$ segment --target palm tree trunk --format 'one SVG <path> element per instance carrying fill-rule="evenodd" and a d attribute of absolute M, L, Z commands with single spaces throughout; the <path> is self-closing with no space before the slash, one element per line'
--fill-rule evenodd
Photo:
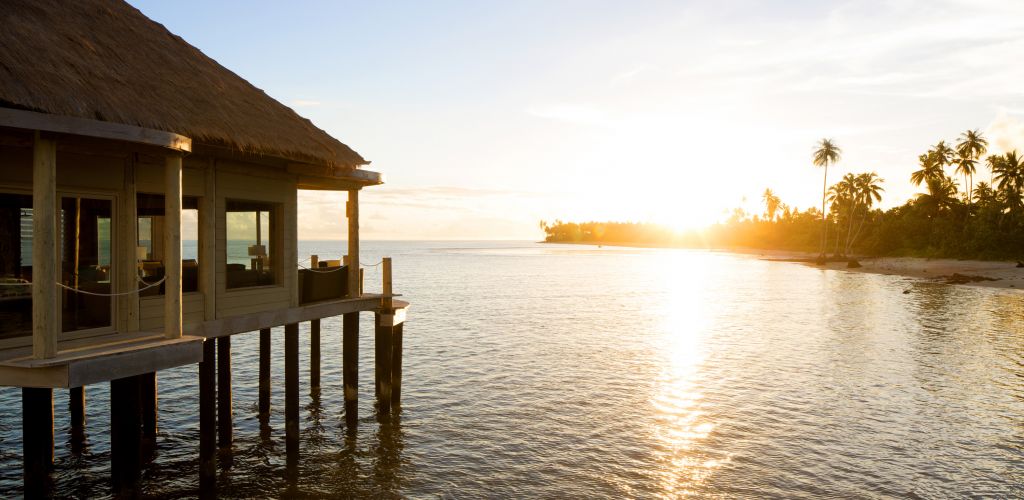
<path fill-rule="evenodd" d="M 827 188 L 827 179 L 828 163 L 826 160 L 824 168 L 823 186 L 822 205 L 822 232 L 821 255 L 824 256 L 826 252 L 827 236 L 826 214 L 825 209 L 825 203 Z"/>
<path fill-rule="evenodd" d="M 851 240 L 851 236 L 853 228 L 853 223 L 855 218 L 855 214 L 858 207 L 855 203 L 851 208 L 850 219 L 847 233 L 847 237 L 845 246 L 844 251 L 844 255 L 849 255 L 851 250 L 852 241 Z"/>

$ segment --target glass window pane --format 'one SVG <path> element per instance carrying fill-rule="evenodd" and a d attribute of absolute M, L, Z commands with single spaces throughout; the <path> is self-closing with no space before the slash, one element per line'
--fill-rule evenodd
<path fill-rule="evenodd" d="M 137 198 L 137 224 L 138 238 L 136 251 L 140 276 L 142 281 L 139 288 L 145 288 L 147 284 L 158 283 L 165 275 L 163 234 L 165 221 L 164 210 L 164 196 L 160 194 L 152 194 L 138 193 Z M 182 246 L 182 293 L 198 292 L 198 197 L 183 197 L 182 224 L 181 230 Z M 141 291 L 140 296 L 163 295 L 165 286 L 161 284 Z"/>
<path fill-rule="evenodd" d="M 60 211 L 61 250 L 62 257 L 60 283 L 79 292 L 66 289 L 61 290 L 63 332 L 110 326 L 112 313 L 111 284 L 110 248 L 111 244 L 110 221 L 112 213 L 112 201 L 74 197 L 62 197 Z"/>
<path fill-rule="evenodd" d="M 32 276 L 32 197 L 27 195 L 0 193 L 0 339 L 31 335 L 32 296 L 30 283 Z"/>
<path fill-rule="evenodd" d="M 227 242 L 226 277 L 226 288 L 233 288 L 270 285 L 276 284 L 275 271 L 272 266 L 274 253 L 275 229 L 274 218 L 276 205 L 269 203 L 228 200 L 226 206 L 226 238 Z"/>

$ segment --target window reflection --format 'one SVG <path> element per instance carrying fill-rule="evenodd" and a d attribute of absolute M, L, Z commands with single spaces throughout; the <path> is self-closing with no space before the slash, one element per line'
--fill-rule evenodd
<path fill-rule="evenodd" d="M 140 193 L 137 196 L 137 223 L 138 239 L 136 252 L 141 280 L 140 289 L 146 284 L 159 282 L 165 276 L 165 254 L 163 238 L 165 224 L 164 195 Z M 182 251 L 182 293 L 198 291 L 198 197 L 182 197 L 182 225 L 181 229 Z M 163 295 L 165 288 L 165 283 L 159 286 L 146 289 L 140 292 L 140 296 Z"/>
<path fill-rule="evenodd" d="M 226 204 L 226 240 L 227 245 L 226 276 L 226 288 L 232 288 L 271 285 L 276 283 L 272 258 L 276 251 L 274 245 L 276 226 L 273 219 L 277 208 L 273 203 L 228 200 Z"/>
<path fill-rule="evenodd" d="M 63 331 L 71 331 L 110 326 L 112 309 L 111 292 L 111 227 L 112 201 L 77 197 L 62 197 L 60 211 L 61 273 L 60 280 L 65 287 L 61 288 L 62 319 Z"/>
<path fill-rule="evenodd" d="M 32 277 L 32 198 L 28 195 L 0 193 L 0 339 L 31 335 L 32 292 L 30 284 Z"/>

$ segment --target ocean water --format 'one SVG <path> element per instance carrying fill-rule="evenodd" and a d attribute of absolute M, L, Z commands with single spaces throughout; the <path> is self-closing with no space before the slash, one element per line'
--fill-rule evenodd
<path fill-rule="evenodd" d="M 323 321 L 322 394 L 309 396 L 306 342 L 301 351 L 301 454 L 298 480 L 285 480 L 282 330 L 274 328 L 273 407 L 269 432 L 261 434 L 256 408 L 258 334 L 233 337 L 235 443 L 218 468 L 218 488 L 223 497 L 539 497 L 543 498 L 812 497 L 1024 497 L 1024 298 L 1021 292 L 946 285 L 899 277 L 831 271 L 722 253 L 495 242 L 364 242 L 362 261 L 371 265 L 386 255 L 393 256 L 395 290 L 413 303 L 405 330 L 403 402 L 399 416 L 379 421 L 373 412 L 372 315 L 361 319 L 360 421 L 353 433 L 345 427 L 341 382 L 341 322 L 337 317 Z M 171 498 L 198 494 L 197 368 L 192 366 L 160 372 L 160 431 L 155 458 L 144 467 L 143 489 L 150 496 Z M 59 496 L 96 498 L 109 495 L 109 409 L 105 384 L 87 387 L 87 449 L 78 456 L 69 452 L 66 391 L 56 391 L 56 486 Z M 0 388 L 0 493 L 7 498 L 21 493 L 20 390 Z M 345 242 L 302 242 L 301 254 L 338 259 Z M 379 268 L 366 268 L 367 291 L 379 290 Z"/>

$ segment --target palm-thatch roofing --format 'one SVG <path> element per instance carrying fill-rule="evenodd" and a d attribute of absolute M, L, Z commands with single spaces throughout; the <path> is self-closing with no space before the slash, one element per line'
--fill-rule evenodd
<path fill-rule="evenodd" d="M 195 143 L 224 146 L 245 152 L 334 167 L 355 168 L 368 163 L 356 152 L 181 39 L 122 0 L 3 0 L 0 15 L 0 106 L 98 120 L 167 131 L 191 137 Z"/>

